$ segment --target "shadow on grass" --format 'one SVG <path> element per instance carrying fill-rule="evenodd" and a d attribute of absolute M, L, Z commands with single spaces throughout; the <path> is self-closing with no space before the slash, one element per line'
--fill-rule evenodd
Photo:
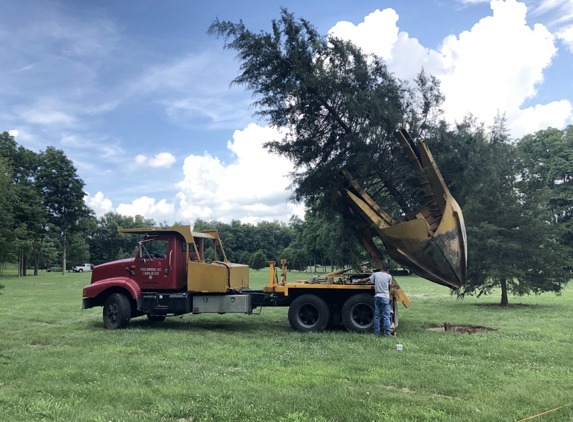
<path fill-rule="evenodd" d="M 211 321 L 184 319 L 181 317 L 169 317 L 163 322 L 152 322 L 144 318 L 139 317 L 131 320 L 127 329 L 134 329 L 166 331 L 181 331 L 194 332 L 206 330 L 216 332 L 237 332 L 237 331 L 258 333 L 270 327 L 273 331 L 280 332 L 290 332 L 292 330 L 288 322 L 280 321 L 268 321 L 268 320 L 256 322 L 252 321 Z M 89 328 L 105 330 L 104 324 L 100 321 L 93 321 L 88 324 Z"/>
<path fill-rule="evenodd" d="M 510 304 L 503 306 L 498 303 L 476 303 L 475 306 L 496 309 L 534 309 L 546 307 L 549 307 L 549 305 L 537 305 L 539 304 L 534 305 L 518 303 Z"/>

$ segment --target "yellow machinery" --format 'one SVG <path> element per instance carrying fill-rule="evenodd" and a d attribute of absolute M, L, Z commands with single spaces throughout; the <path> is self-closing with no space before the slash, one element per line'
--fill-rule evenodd
<path fill-rule="evenodd" d="M 427 146 L 422 140 L 414 142 L 405 130 L 401 130 L 396 136 L 415 171 L 427 202 L 424 206 L 396 222 L 377 205 L 367 193 L 361 188 L 347 171 L 342 170 L 348 181 L 348 187 L 339 189 L 335 194 L 336 198 L 344 203 L 348 209 L 344 216 L 354 224 L 356 236 L 371 257 L 372 264 L 380 270 L 383 254 L 372 240 L 377 236 L 383 243 L 391 258 L 414 273 L 431 281 L 455 289 L 466 282 L 467 252 L 466 234 L 462 211 L 450 193 Z"/>

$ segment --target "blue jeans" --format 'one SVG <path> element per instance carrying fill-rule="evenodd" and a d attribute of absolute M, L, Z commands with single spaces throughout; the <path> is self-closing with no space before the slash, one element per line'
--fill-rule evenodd
<path fill-rule="evenodd" d="M 384 336 L 388 335 L 387 336 L 391 335 L 390 304 L 390 299 L 381 297 L 375 297 L 374 329 L 374 335 L 380 335 L 380 322 L 381 316 L 383 319 Z"/>

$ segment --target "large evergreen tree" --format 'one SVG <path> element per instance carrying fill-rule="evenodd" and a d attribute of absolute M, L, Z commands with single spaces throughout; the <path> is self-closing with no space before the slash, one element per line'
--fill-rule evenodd
<path fill-rule="evenodd" d="M 272 32 L 252 32 L 241 22 L 214 21 L 209 32 L 224 38 L 226 48 L 236 50 L 241 64 L 241 72 L 233 82 L 244 86 L 254 93 L 257 115 L 267 120 L 270 125 L 284 129 L 283 140 L 267 142 L 266 148 L 292 160 L 295 169 L 292 173 L 295 200 L 309 200 L 309 205 L 331 207 L 324 199 L 328 188 L 340 184 L 342 180 L 338 173 L 341 168 L 346 167 L 378 201 L 390 195 L 400 208 L 397 212 L 407 212 L 420 205 L 419 189 L 412 190 L 410 181 L 415 177 L 394 136 L 396 130 L 407 123 L 415 136 L 429 118 L 435 114 L 442 99 L 437 80 L 421 72 L 417 80 L 417 89 L 413 89 L 393 76 L 381 58 L 366 54 L 350 42 L 321 36 L 308 21 L 296 18 L 283 8 L 280 19 L 272 21 Z"/>

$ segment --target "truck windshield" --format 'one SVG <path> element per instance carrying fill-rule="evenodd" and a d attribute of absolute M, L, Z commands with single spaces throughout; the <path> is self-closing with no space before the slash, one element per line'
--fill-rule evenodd
<path fill-rule="evenodd" d="M 162 258 L 166 258 L 168 249 L 168 240 L 159 240 L 150 240 L 142 243 L 141 254 L 141 258 L 145 259 Z"/>

